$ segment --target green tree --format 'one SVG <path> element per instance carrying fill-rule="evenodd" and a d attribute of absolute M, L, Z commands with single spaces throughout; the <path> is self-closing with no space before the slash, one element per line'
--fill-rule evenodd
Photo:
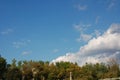
<path fill-rule="evenodd" d="M 52 63 L 49 67 L 50 73 L 48 75 L 48 80 L 56 80 L 57 79 L 58 71 L 57 67 L 53 64 Z"/>
<path fill-rule="evenodd" d="M 22 61 L 18 61 L 18 66 L 16 66 L 20 69 L 22 66 Z"/>
<path fill-rule="evenodd" d="M 19 68 L 15 67 L 16 68 L 11 68 L 7 71 L 6 78 L 8 80 L 22 80 L 22 73 Z"/>
<path fill-rule="evenodd" d="M 0 56 L 0 79 L 3 79 L 5 75 L 7 62 L 6 61 L 3 57 Z"/>
<path fill-rule="evenodd" d="M 17 62 L 15 58 L 12 60 L 12 62 L 11 67 L 14 68 L 16 67 L 16 62 Z"/>
<path fill-rule="evenodd" d="M 25 79 L 23 80 L 30 80 L 34 77 L 33 76 L 32 70 L 31 61 L 27 62 L 28 61 L 23 61 L 22 68 L 21 69 L 23 78 Z"/>
<path fill-rule="evenodd" d="M 119 71 L 120 73 L 119 65 L 116 59 L 110 59 L 108 63 L 108 64 L 107 68 L 108 66 L 108 71 L 105 75 L 105 77 L 109 78 L 118 77 L 119 77 L 119 73 L 120 75 Z"/>

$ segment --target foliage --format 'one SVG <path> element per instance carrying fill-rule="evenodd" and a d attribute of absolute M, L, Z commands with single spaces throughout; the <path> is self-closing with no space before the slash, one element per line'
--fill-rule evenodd
<path fill-rule="evenodd" d="M 62 62 L 57 62 L 56 64 L 50 63 L 47 61 L 48 62 L 40 61 L 18 61 L 18 62 L 14 59 L 13 59 L 11 64 L 7 64 L 5 59 L 1 57 L 0 58 L 0 78 L 6 78 L 8 80 L 32 80 L 30 79 L 39 80 L 69 80 L 70 76 L 70 71 L 72 74 L 72 76 L 73 80 L 96 80 L 105 78 L 118 77 L 120 76 L 120 72 L 119 65 L 116 61 L 117 60 L 111 60 L 107 63 L 109 64 L 99 63 L 94 64 L 88 63 L 84 64 L 86 65 L 80 66 L 76 64 L 78 63 Z"/>
<path fill-rule="evenodd" d="M 4 78 L 4 76 L 6 69 L 6 64 L 7 64 L 6 60 L 2 57 L 0 55 L 0 79 L 3 78 Z"/>
<path fill-rule="evenodd" d="M 22 72 L 18 69 L 20 68 L 11 68 L 7 71 L 6 75 L 6 79 L 9 80 L 22 80 Z"/>

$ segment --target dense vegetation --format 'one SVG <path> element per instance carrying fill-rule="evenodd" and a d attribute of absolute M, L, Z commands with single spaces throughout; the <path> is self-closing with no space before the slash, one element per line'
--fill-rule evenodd
<path fill-rule="evenodd" d="M 34 78 L 34 80 L 64 80 L 62 79 L 67 80 L 69 80 L 70 74 L 71 71 L 72 75 L 72 79 L 75 80 L 96 80 L 100 79 L 105 78 L 117 77 L 120 76 L 120 71 L 119 66 L 116 62 L 115 60 L 111 60 L 107 65 L 103 63 L 98 63 L 94 64 L 86 63 L 86 64 L 82 66 L 78 66 L 77 63 L 63 62 L 59 62 L 55 64 L 50 64 L 49 62 L 37 61 L 18 61 L 18 62 L 14 59 L 13 59 L 11 64 L 7 64 L 6 59 L 5 59 L 2 57 L 0 57 L 0 79 L 7 80 L 30 80 Z"/>

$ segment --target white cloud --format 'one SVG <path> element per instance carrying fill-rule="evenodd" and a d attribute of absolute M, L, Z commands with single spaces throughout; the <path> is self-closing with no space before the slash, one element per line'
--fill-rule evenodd
<path fill-rule="evenodd" d="M 110 0 L 110 4 L 109 2 L 107 10 L 108 9 L 109 10 L 113 8 L 116 4 L 116 0 Z"/>
<path fill-rule="evenodd" d="M 62 41 L 65 42 L 69 42 L 69 40 L 65 38 L 63 38 Z"/>
<path fill-rule="evenodd" d="M 94 30 L 94 32 L 90 34 L 85 32 L 87 31 L 85 30 L 91 29 L 89 28 L 93 25 L 89 24 L 75 24 L 77 25 L 73 25 L 76 30 L 80 32 L 80 37 L 75 40 L 78 42 L 83 42 L 81 41 L 87 42 L 94 37 L 97 37 L 101 35 L 101 31 L 99 30 Z"/>
<path fill-rule="evenodd" d="M 109 29 L 100 36 L 99 36 L 96 38 L 91 39 L 88 43 L 89 44 L 83 45 L 85 46 L 80 47 L 80 50 L 78 52 L 66 54 L 66 55 L 58 57 L 58 58 L 53 60 L 52 62 L 65 61 L 76 62 L 80 65 L 82 65 L 87 62 L 92 63 L 101 62 L 105 62 L 110 58 L 118 58 L 119 60 L 120 54 L 120 40 L 119 42 L 120 38 L 120 24 L 112 24 Z"/>
<path fill-rule="evenodd" d="M 6 30 L 1 32 L 2 35 L 7 35 L 13 32 L 13 29 L 6 29 Z"/>
<path fill-rule="evenodd" d="M 84 28 L 79 24 L 75 24 L 74 27 L 75 29 L 81 32 L 85 30 L 85 28 Z"/>
<path fill-rule="evenodd" d="M 92 38 L 93 34 L 86 34 L 85 31 L 92 25 L 90 24 L 85 24 L 87 25 L 83 24 L 76 24 L 78 25 L 74 25 L 74 28 L 78 31 L 80 32 L 80 37 L 75 40 L 78 42 L 83 42 L 81 41 L 87 42 Z"/>
<path fill-rule="evenodd" d="M 55 49 L 54 48 L 53 53 L 55 53 L 59 52 L 59 49 Z"/>
<path fill-rule="evenodd" d="M 75 24 L 73 25 L 76 30 L 80 31 L 80 33 L 84 32 L 85 30 L 91 26 L 91 24 L 83 24 L 79 23 L 81 24 Z"/>
<path fill-rule="evenodd" d="M 120 33 L 120 24 L 114 24 L 111 26 L 112 27 L 108 29 L 106 33 L 107 34 L 109 34 Z"/>
<path fill-rule="evenodd" d="M 87 5 L 83 5 L 77 4 L 79 5 L 75 5 L 75 8 L 79 9 L 77 10 L 83 11 L 87 9 Z"/>
<path fill-rule="evenodd" d="M 101 16 L 97 16 L 95 20 L 95 23 L 98 24 L 100 17 Z"/>
<path fill-rule="evenodd" d="M 31 40 L 27 40 L 27 42 L 31 42 Z"/>
<path fill-rule="evenodd" d="M 69 62 L 67 61 L 72 62 L 74 61 L 72 60 L 76 61 L 78 59 L 76 58 L 77 56 L 71 53 L 66 53 L 66 55 L 58 57 L 58 58 L 52 61 L 53 62 L 57 62 L 64 61 Z"/>
<path fill-rule="evenodd" d="M 24 51 L 23 50 L 22 55 L 27 55 L 32 53 L 32 51 Z"/>
<path fill-rule="evenodd" d="M 76 38 L 77 42 L 83 42 L 81 41 L 88 42 L 92 37 L 92 35 L 90 34 L 82 34 L 84 33 L 80 34 L 80 36 L 77 40 Z"/>
<path fill-rule="evenodd" d="M 116 4 L 112 3 L 110 4 L 109 4 L 108 8 L 110 9 L 111 8 Z"/>
<path fill-rule="evenodd" d="M 18 48 L 28 45 L 31 41 L 32 40 L 21 40 L 19 41 L 13 42 L 13 47 Z"/>
<path fill-rule="evenodd" d="M 23 42 L 13 42 L 13 46 L 16 48 L 20 48 L 20 47 L 25 45 L 25 43 Z"/>
<path fill-rule="evenodd" d="M 98 30 L 94 30 L 94 34 L 93 35 L 95 34 L 96 37 L 99 37 L 101 34 L 102 33 Z"/>

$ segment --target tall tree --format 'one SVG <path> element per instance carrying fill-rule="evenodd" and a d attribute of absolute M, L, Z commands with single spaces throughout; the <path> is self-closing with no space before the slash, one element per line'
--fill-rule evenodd
<path fill-rule="evenodd" d="M 5 75 L 4 74 L 6 71 L 6 67 L 7 63 L 5 59 L 4 58 L 0 56 L 0 79 L 3 79 Z"/>
<path fill-rule="evenodd" d="M 12 60 L 12 62 L 11 67 L 14 68 L 16 67 L 16 62 L 17 62 L 15 58 Z"/>
<path fill-rule="evenodd" d="M 7 72 L 6 77 L 7 80 L 22 80 L 22 73 L 19 68 L 15 67 L 14 68 L 10 68 Z"/>

